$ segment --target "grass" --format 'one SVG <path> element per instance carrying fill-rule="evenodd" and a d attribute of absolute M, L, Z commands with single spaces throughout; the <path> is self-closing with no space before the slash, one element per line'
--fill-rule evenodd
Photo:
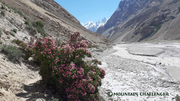
<path fill-rule="evenodd" d="M 24 55 L 21 50 L 20 51 L 17 47 L 10 45 L 4 45 L 1 52 L 5 53 L 7 56 L 9 60 L 14 62 L 15 60 L 19 60 L 20 58 L 20 57 L 24 56 Z"/>
<path fill-rule="evenodd" d="M 31 35 L 35 35 L 36 33 L 36 29 L 35 29 L 30 21 L 25 21 L 25 24 L 28 26 L 26 28 L 28 29 Z"/>
<path fill-rule="evenodd" d="M 24 17 L 23 13 L 15 8 L 11 7 L 11 9 L 13 9 L 15 13 L 17 13 L 22 17 Z"/>

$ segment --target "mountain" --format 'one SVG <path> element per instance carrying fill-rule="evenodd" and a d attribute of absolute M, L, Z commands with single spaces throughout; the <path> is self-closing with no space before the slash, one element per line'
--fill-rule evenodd
<path fill-rule="evenodd" d="M 107 18 L 103 18 L 103 19 L 98 21 L 95 23 L 91 21 L 90 21 L 85 24 L 83 24 L 83 26 L 91 31 L 96 32 L 98 28 L 102 26 L 106 23 L 108 19 Z"/>
<path fill-rule="evenodd" d="M 96 32 L 97 28 L 96 24 L 94 22 L 90 21 L 85 24 L 83 24 L 83 26 L 91 31 Z"/>
<path fill-rule="evenodd" d="M 106 42 L 108 42 L 108 40 L 104 37 L 100 35 L 97 33 L 92 32 L 83 27 L 77 19 L 67 11 L 60 5 L 53 0 L 25 0 L 27 1 L 21 0 L 0 0 L 4 3 L 10 7 L 14 8 L 25 16 L 24 19 L 27 20 L 32 21 L 30 22 L 41 21 L 44 25 L 44 29 L 46 34 L 50 35 L 50 34 L 57 38 L 61 41 L 65 40 L 69 37 L 70 33 L 76 32 L 77 31 L 81 33 L 82 38 L 83 38 L 87 39 L 90 43 L 105 47 Z"/>
<path fill-rule="evenodd" d="M 151 41 L 168 40 L 179 40 L 180 38 L 180 27 L 179 29 L 180 23 L 180 0 L 121 0 L 119 6 L 104 26 L 98 28 L 97 33 L 99 33 L 108 38 L 108 39 L 117 43 L 119 43 L 123 41 L 126 42 L 133 42 L 148 41 L 153 40 Z"/>
<path fill-rule="evenodd" d="M 55 95 L 55 90 L 51 90 L 52 87 L 49 86 L 47 89 L 39 73 L 40 67 L 39 68 L 40 63 L 35 63 L 32 57 L 28 57 L 32 55 L 31 52 L 34 53 L 33 49 L 26 49 L 27 45 L 25 43 L 31 44 L 31 41 L 33 44 L 33 39 L 42 38 L 47 36 L 51 36 L 58 45 L 64 41 L 69 40 L 71 34 L 77 31 L 81 33 L 81 37 L 77 40 L 88 40 L 90 44 L 92 44 L 93 51 L 100 51 L 105 48 L 107 48 L 107 46 L 110 42 L 106 38 L 102 36 L 97 33 L 89 31 L 89 30 L 82 26 L 76 18 L 65 10 L 63 7 L 58 4 L 53 0 L 0 0 L 0 101 L 36 101 L 41 100 L 45 101 L 50 100 L 58 100 L 62 101 L 61 97 L 56 93 Z M 22 47 L 19 47 L 21 43 Z"/>

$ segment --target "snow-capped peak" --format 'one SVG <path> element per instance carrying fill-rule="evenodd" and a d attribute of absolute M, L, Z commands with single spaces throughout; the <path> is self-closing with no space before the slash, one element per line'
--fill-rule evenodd
<path fill-rule="evenodd" d="M 102 26 L 106 23 L 108 19 L 107 18 L 103 18 L 103 19 L 96 22 L 97 29 Z"/>
<path fill-rule="evenodd" d="M 108 19 L 107 18 L 103 18 L 103 19 L 98 21 L 95 23 L 92 21 L 90 21 L 85 24 L 82 23 L 83 26 L 88 29 L 94 32 L 96 32 L 97 29 L 102 26 L 106 23 Z"/>
<path fill-rule="evenodd" d="M 82 25 L 88 29 L 97 25 L 92 21 L 87 22 L 86 24 Z"/>

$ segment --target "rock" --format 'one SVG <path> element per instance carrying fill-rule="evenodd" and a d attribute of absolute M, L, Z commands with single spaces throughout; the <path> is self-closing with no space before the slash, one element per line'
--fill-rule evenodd
<path fill-rule="evenodd" d="M 0 96 L 4 96 L 5 95 L 1 92 L 0 91 Z"/>
<path fill-rule="evenodd" d="M 5 31 L 3 32 L 7 35 L 9 35 L 9 31 Z"/>
<path fill-rule="evenodd" d="M 5 88 L 3 89 L 8 90 L 10 86 L 7 82 L 0 80 L 0 88 Z"/>
<path fill-rule="evenodd" d="M 0 40 L 0 44 L 2 44 L 3 43 L 1 39 Z"/>
<path fill-rule="evenodd" d="M 101 49 L 94 49 L 96 50 L 92 50 L 92 52 L 103 52 L 103 50 Z"/>
<path fill-rule="evenodd" d="M 33 61 L 33 58 L 31 57 L 28 58 L 29 61 Z"/>

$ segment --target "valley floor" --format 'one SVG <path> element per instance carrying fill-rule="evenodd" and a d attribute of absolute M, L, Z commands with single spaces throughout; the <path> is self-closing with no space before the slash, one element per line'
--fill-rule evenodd
<path fill-rule="evenodd" d="M 172 101 L 176 94 L 180 95 L 180 51 L 180 43 L 163 43 L 159 44 L 145 43 L 138 43 L 134 44 L 118 44 L 108 49 L 104 50 L 104 52 L 99 51 L 92 51 L 93 55 L 97 58 L 102 61 L 102 65 L 99 66 L 105 69 L 106 75 L 104 79 L 102 79 L 102 85 L 103 86 L 99 87 L 100 91 L 100 95 L 104 97 L 106 101 L 167 101 Z M 14 64 L 8 61 L 4 54 L 0 54 L 0 101 L 47 101 L 51 100 L 55 98 L 59 98 L 54 92 L 54 91 L 46 89 L 41 81 L 41 77 L 38 73 L 38 66 L 34 65 L 32 62 L 28 61 L 21 64 Z M 107 94 L 109 91 L 109 97 Z M 112 94 L 117 93 L 114 95 Z M 150 94 L 150 96 L 147 95 Z"/>
<path fill-rule="evenodd" d="M 172 98 L 174 98 L 177 94 L 180 95 L 180 43 L 160 43 L 156 44 L 152 43 L 138 43 L 134 44 L 119 44 L 115 45 L 112 49 L 107 49 L 100 55 L 96 57 L 102 61 L 101 68 L 105 69 L 106 73 L 105 77 L 102 81 L 102 85 L 100 88 L 100 94 L 108 101 L 164 101 L 173 101 Z"/>

